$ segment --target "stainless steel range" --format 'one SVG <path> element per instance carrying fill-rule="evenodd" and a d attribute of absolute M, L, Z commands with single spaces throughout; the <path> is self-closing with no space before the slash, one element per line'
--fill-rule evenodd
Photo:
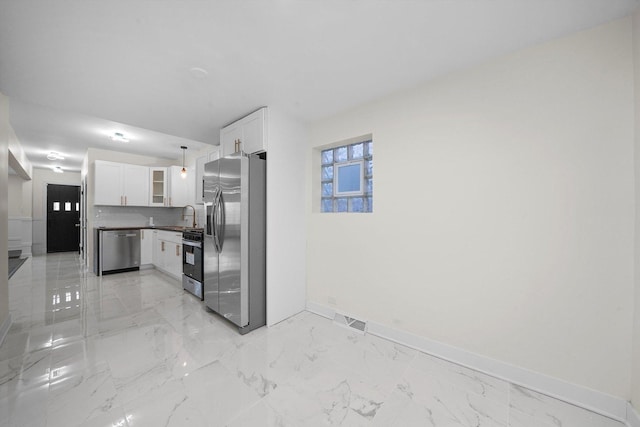
<path fill-rule="evenodd" d="M 183 247 L 183 272 L 182 281 L 184 289 L 202 300 L 204 299 L 203 288 L 203 231 L 188 230 L 183 232 L 183 237 L 182 241 Z"/>

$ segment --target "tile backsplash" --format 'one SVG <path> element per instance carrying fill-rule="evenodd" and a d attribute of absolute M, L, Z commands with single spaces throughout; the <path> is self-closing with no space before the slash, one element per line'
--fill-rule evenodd
<path fill-rule="evenodd" d="M 187 226 L 191 226 L 193 215 L 191 208 L 185 210 L 186 217 L 183 217 L 183 208 L 149 207 L 109 206 L 94 206 L 94 227 L 132 227 L 153 225 L 158 226 L 170 226 L 174 225 Z M 202 204 L 196 207 L 196 220 L 198 227 L 202 227 Z M 149 224 L 152 217 L 153 224 Z"/>

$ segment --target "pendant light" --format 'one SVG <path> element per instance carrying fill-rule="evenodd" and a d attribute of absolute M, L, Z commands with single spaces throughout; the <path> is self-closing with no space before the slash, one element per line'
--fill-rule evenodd
<path fill-rule="evenodd" d="M 187 171 L 185 167 L 185 153 L 187 148 L 188 147 L 184 146 L 179 147 L 182 149 L 183 153 L 183 159 L 181 173 L 181 178 L 186 179 L 187 175 Z"/>

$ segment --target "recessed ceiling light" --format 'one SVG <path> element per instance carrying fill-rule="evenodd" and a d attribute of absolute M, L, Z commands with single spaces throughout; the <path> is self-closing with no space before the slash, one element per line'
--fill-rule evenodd
<path fill-rule="evenodd" d="M 114 141 L 121 142 L 129 142 L 129 139 L 125 137 L 125 136 L 123 133 L 119 132 L 115 132 L 114 134 L 109 137 Z"/>
<path fill-rule="evenodd" d="M 56 173 L 62 173 L 64 172 L 61 167 L 57 166 L 53 167 L 52 170 Z"/>
<path fill-rule="evenodd" d="M 54 161 L 55 160 L 64 160 L 64 157 L 58 153 L 52 151 L 47 155 L 47 159 L 50 160 Z"/>

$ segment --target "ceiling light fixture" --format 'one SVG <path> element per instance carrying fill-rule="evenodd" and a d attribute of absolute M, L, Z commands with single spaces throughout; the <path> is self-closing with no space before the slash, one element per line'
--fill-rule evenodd
<path fill-rule="evenodd" d="M 123 143 L 129 142 L 129 139 L 125 137 L 123 133 L 119 132 L 115 132 L 114 134 L 109 137 L 114 141 L 121 142 L 125 142 Z"/>
<path fill-rule="evenodd" d="M 188 147 L 184 146 L 179 147 L 182 149 L 183 153 L 183 157 L 181 173 L 181 176 L 184 180 L 187 176 L 187 171 L 185 167 L 185 153 L 187 148 Z"/>
<path fill-rule="evenodd" d="M 65 158 L 61 155 L 59 153 L 51 151 L 47 156 L 47 159 L 52 161 L 57 160 L 64 160 Z"/>
<path fill-rule="evenodd" d="M 64 172 L 60 166 L 56 166 L 52 168 L 53 172 L 58 173 L 62 173 Z"/>

